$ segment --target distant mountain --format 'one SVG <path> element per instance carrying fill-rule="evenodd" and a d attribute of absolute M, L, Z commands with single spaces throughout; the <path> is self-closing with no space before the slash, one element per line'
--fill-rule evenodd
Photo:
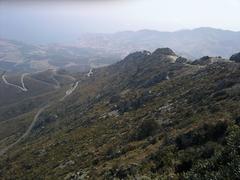
<path fill-rule="evenodd" d="M 210 28 L 197 28 L 199 29 L 188 30 L 184 30 L 173 32 L 165 32 L 149 30 L 142 30 L 134 32 L 130 31 L 121 32 L 113 34 L 86 34 L 80 37 L 77 45 L 80 47 L 89 47 L 98 49 L 102 49 L 106 51 L 115 52 L 119 52 L 124 56 L 131 52 L 142 50 L 147 50 L 151 51 L 159 47 L 170 47 L 180 54 L 192 58 L 197 58 L 208 55 L 211 56 L 221 56 L 229 58 L 229 56 L 236 52 L 240 50 L 240 32 L 229 31 L 225 30 Z"/>
<path fill-rule="evenodd" d="M 239 179 L 240 133 L 240 72 L 239 53 L 232 56 L 231 60 L 218 57 L 205 56 L 194 61 L 183 58 L 169 48 L 158 48 L 154 52 L 140 51 L 132 53 L 122 60 L 107 67 L 92 69 L 91 73 L 78 73 L 72 76 L 64 71 L 57 72 L 51 71 L 28 75 L 24 81 L 29 91 L 25 92 L 15 91 L 16 97 L 34 93 L 40 91 L 36 96 L 20 100 L 10 106 L 0 107 L 0 117 L 4 117 L 0 122 L 0 179 L 35 179 L 63 179 L 67 180 L 76 179 L 149 179 Z M 2 80 L 0 88 L 16 90 L 16 87 L 11 86 Z M 54 90 L 45 91 L 46 85 L 53 87 L 60 83 Z M 16 83 L 16 77 L 8 77 L 9 82 Z"/>

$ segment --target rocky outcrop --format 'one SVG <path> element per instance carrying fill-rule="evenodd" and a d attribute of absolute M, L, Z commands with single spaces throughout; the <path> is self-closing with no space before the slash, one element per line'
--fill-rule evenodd
<path fill-rule="evenodd" d="M 187 59 L 183 57 L 179 57 L 176 59 L 176 63 L 185 63 L 189 62 L 188 59 Z"/>
<path fill-rule="evenodd" d="M 211 64 L 217 62 L 225 62 L 226 60 L 221 57 L 213 57 L 205 56 L 192 62 L 193 65 L 199 65 L 203 66 Z"/>
<path fill-rule="evenodd" d="M 169 64 L 167 63 L 175 63 L 175 62 L 178 57 L 174 52 L 174 51 L 169 48 L 161 48 L 157 49 L 153 52 L 151 56 L 151 60 L 153 60 L 160 62 Z"/>
<path fill-rule="evenodd" d="M 211 60 L 209 56 L 205 56 L 192 62 L 193 65 L 206 65 L 211 63 Z"/>
<path fill-rule="evenodd" d="M 137 51 L 139 52 L 135 52 L 128 55 L 125 59 L 126 60 L 132 60 L 141 59 L 146 57 L 152 54 L 150 53 L 152 52 L 146 51 Z"/>
<path fill-rule="evenodd" d="M 167 72 L 162 72 L 164 73 L 161 73 L 157 75 L 146 81 L 146 83 L 142 86 L 146 88 L 147 88 L 152 86 L 165 80 L 168 80 L 169 79 L 168 74 Z"/>
<path fill-rule="evenodd" d="M 156 49 L 153 53 L 154 56 L 163 55 L 177 56 L 172 49 L 168 48 L 160 48 Z"/>
<path fill-rule="evenodd" d="M 231 56 L 230 59 L 230 60 L 235 62 L 240 63 L 240 52 L 238 53 L 237 53 Z"/>

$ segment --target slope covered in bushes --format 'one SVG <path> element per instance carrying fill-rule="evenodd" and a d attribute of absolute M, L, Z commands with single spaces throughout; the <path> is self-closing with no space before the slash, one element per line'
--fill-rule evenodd
<path fill-rule="evenodd" d="M 240 104 L 240 64 L 226 59 L 206 57 L 198 60 L 194 63 L 187 61 L 180 61 L 178 56 L 169 49 L 159 49 L 152 53 L 146 51 L 133 53 L 120 62 L 110 66 L 94 70 L 92 77 L 78 77 L 81 81 L 75 92 L 62 102 L 56 103 L 42 114 L 38 124 L 29 138 L 1 157 L 0 172 L 0 177 L 5 178 L 9 177 L 15 179 L 24 176 L 30 179 L 37 177 L 47 179 L 132 179 L 136 178 L 151 179 L 220 179 L 226 177 L 233 179 L 239 176 L 239 160 Z"/>

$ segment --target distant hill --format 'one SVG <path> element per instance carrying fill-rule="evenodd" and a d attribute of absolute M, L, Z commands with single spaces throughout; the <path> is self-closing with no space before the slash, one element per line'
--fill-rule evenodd
<path fill-rule="evenodd" d="M 108 65 L 120 60 L 120 56 L 110 52 L 106 52 L 101 50 L 90 48 L 77 48 L 73 46 L 69 45 L 60 44 L 42 45 L 34 45 L 16 41 L 3 39 L 0 39 L 0 70 L 10 71 L 17 72 L 30 72 L 43 71 L 49 69 L 64 69 L 72 71 L 79 72 L 88 71 L 92 67 L 96 67 L 101 66 Z"/>
<path fill-rule="evenodd" d="M 176 51 L 179 54 L 192 58 L 198 58 L 205 55 L 214 56 L 221 56 L 229 58 L 229 56 L 236 52 L 240 50 L 240 32 L 237 32 L 225 30 L 210 28 L 197 28 L 199 29 L 188 30 L 184 30 L 173 32 L 165 32 L 150 30 L 142 30 L 134 32 L 130 31 L 121 32 L 113 34 L 86 34 L 80 37 L 78 43 L 79 47 L 88 47 L 107 50 L 111 52 L 120 52 L 125 55 L 131 52 L 139 50 L 148 50 L 152 51 L 159 47 L 170 47 Z"/>

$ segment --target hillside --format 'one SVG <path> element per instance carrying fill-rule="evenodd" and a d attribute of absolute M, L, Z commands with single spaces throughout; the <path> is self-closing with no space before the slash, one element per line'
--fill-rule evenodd
<path fill-rule="evenodd" d="M 24 73 L 20 74 L 5 72 L 5 73 L 1 75 L 0 86 L 0 107 L 16 103 L 28 98 L 35 97 L 39 95 L 53 91 L 61 87 L 59 86 L 69 84 L 74 80 L 70 78 L 66 75 L 65 76 L 60 73 L 56 71 L 51 70 L 47 70 L 42 72 L 29 74 Z M 25 89 L 21 86 L 25 85 Z M 27 89 L 31 89 L 31 91 L 29 90 Z"/>
<path fill-rule="evenodd" d="M 174 179 L 235 179 L 239 178 L 240 154 L 239 148 L 240 128 L 240 65 L 237 54 L 228 59 L 206 56 L 192 62 L 178 55 L 169 48 L 160 48 L 153 52 L 141 51 L 130 54 L 124 59 L 110 66 L 94 69 L 92 75 L 88 76 L 84 73 L 75 74 L 76 82 L 71 85 L 74 90 L 68 97 L 59 101 L 59 99 L 69 87 L 68 83 L 55 91 L 55 96 L 44 96 L 51 97 L 49 105 L 40 115 L 29 136 L 18 143 L 0 157 L 0 179 L 7 179 L 32 179 L 36 178 L 43 179 Z M 22 116 L 17 117 L 25 121 L 31 121 L 37 110 L 35 109 Z M 8 138 L 12 141 L 9 134 L 4 134 L 5 139 L 0 148 L 9 143 Z M 37 80 L 47 79 L 42 74 Z M 26 130 L 26 125 L 22 125 L 22 131 Z M 53 84 L 50 79 L 45 82 Z"/>
<path fill-rule="evenodd" d="M 59 44 L 34 45 L 11 40 L 3 39 L 0 38 L 0 70 L 23 73 L 24 72 L 30 72 L 43 71 L 49 69 L 61 69 L 70 70 L 76 72 L 84 72 L 90 69 L 90 67 L 108 65 L 121 59 L 118 54 L 90 48 L 77 48 L 71 45 Z"/>
<path fill-rule="evenodd" d="M 193 59 L 208 55 L 211 56 L 222 56 L 228 59 L 234 52 L 239 51 L 240 41 L 240 32 L 228 31 L 219 29 L 209 28 L 198 28 L 191 30 L 183 30 L 172 32 L 166 32 L 150 30 L 130 31 L 121 32 L 112 34 L 87 34 L 80 37 L 78 43 L 75 44 L 79 47 L 89 47 L 97 49 L 103 49 L 110 52 L 117 52 L 126 55 L 131 52 L 142 50 L 147 50 L 152 51 L 160 47 L 169 47 L 173 49 L 180 54 L 184 56 L 189 57 Z"/>

